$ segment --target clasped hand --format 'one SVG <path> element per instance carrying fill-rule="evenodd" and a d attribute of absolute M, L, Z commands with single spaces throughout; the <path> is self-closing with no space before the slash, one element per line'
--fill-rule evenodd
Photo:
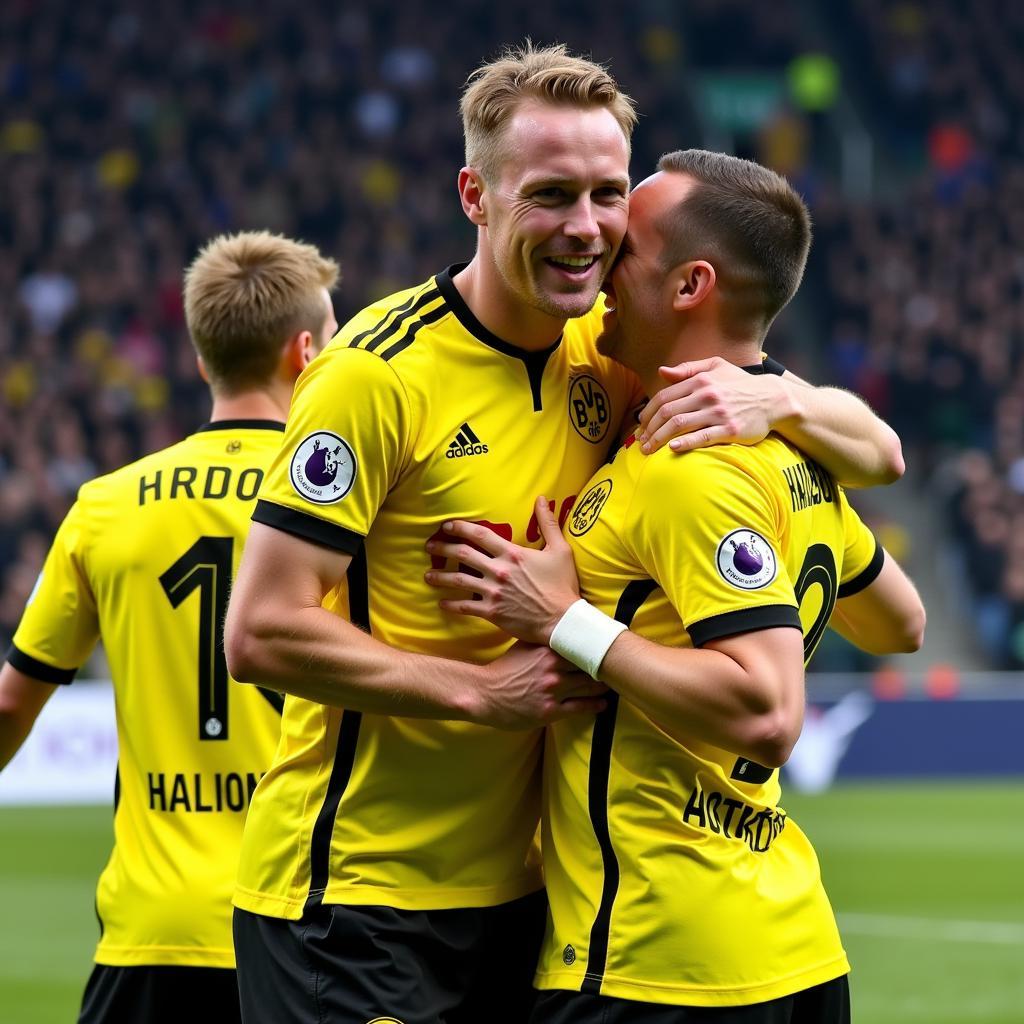
<path fill-rule="evenodd" d="M 435 587 L 463 592 L 466 597 L 442 599 L 439 606 L 448 611 L 484 618 L 511 635 L 535 644 L 546 645 L 554 627 L 565 611 L 580 595 L 572 553 L 545 498 L 540 495 L 535 504 L 536 519 L 545 545 L 541 550 L 523 547 L 502 538 L 483 526 L 459 520 L 445 523 L 443 529 L 450 540 L 431 540 L 426 544 L 429 554 L 458 562 L 458 571 L 430 570 L 425 575 L 426 581 Z"/>

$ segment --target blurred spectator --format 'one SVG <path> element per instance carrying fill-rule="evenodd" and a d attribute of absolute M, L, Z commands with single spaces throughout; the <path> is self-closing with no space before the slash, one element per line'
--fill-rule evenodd
<path fill-rule="evenodd" d="M 837 202 L 816 215 L 816 244 L 828 261 L 821 287 L 832 322 L 832 366 L 841 381 L 865 395 L 898 429 L 919 463 L 931 468 L 949 460 L 948 520 L 968 601 L 963 610 L 972 619 L 982 650 L 994 668 L 1024 667 L 1024 336 L 1024 106 L 1019 102 L 1024 75 L 1019 57 L 1024 40 L 1024 9 L 1006 0 L 966 7 L 947 2 L 890 4 L 882 0 L 857 0 L 846 26 L 884 91 L 871 113 L 915 174 L 898 199 L 854 206 Z"/>

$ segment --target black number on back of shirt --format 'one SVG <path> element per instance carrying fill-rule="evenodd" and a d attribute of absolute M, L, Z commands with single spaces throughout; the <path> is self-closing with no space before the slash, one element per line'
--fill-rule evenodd
<path fill-rule="evenodd" d="M 810 659 L 822 637 L 835 606 L 838 590 L 838 574 L 834 554 L 829 546 L 819 543 L 809 547 L 794 585 L 794 591 L 798 604 L 802 604 L 805 596 L 812 586 L 817 585 L 821 587 L 822 593 L 821 607 L 814 621 L 805 633 L 804 640 L 804 652 L 805 662 Z"/>
<path fill-rule="evenodd" d="M 835 606 L 838 589 L 838 575 L 834 554 L 826 544 L 814 544 L 808 550 L 794 585 L 794 593 L 799 606 L 812 586 L 819 585 L 823 593 L 821 607 L 814 621 L 804 636 L 804 660 L 809 660 L 821 639 Z M 735 763 L 730 778 L 758 785 L 765 784 L 774 771 L 745 758 L 739 758 Z"/>
<path fill-rule="evenodd" d="M 228 675 L 223 643 L 223 631 L 231 584 L 233 538 L 203 536 L 160 576 L 160 582 L 172 606 L 176 608 L 198 588 L 200 595 L 198 660 L 198 735 L 200 740 L 228 740 Z"/>

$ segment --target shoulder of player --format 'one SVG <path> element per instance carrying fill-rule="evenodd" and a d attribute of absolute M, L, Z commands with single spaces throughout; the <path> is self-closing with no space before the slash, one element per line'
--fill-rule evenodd
<path fill-rule="evenodd" d="M 79 539 L 78 543 L 84 543 L 83 538 L 91 535 L 95 523 L 106 519 L 112 510 L 122 510 L 133 509 L 137 503 L 139 480 L 181 460 L 181 453 L 188 439 L 142 457 L 112 471 L 95 477 L 81 485 L 62 525 L 62 530 L 74 529 Z"/>
<path fill-rule="evenodd" d="M 763 443 L 767 469 L 770 471 L 770 479 L 774 481 L 779 488 L 791 488 L 795 483 L 798 487 L 802 481 L 809 481 L 809 486 L 823 486 L 838 495 L 841 501 L 846 501 L 843 489 L 826 469 L 796 446 L 781 436 L 772 434 Z"/>
<path fill-rule="evenodd" d="M 775 462 L 773 445 L 767 439 L 756 445 L 726 444 L 709 446 L 680 455 L 664 447 L 652 455 L 644 457 L 638 479 L 645 489 L 669 488 L 674 491 L 685 489 L 693 493 L 693 488 L 700 487 L 710 479 L 720 480 L 732 477 L 762 481 Z"/>
<path fill-rule="evenodd" d="M 442 319 L 450 310 L 434 277 L 413 287 L 396 292 L 362 309 L 341 327 L 326 350 L 325 354 L 347 349 L 356 349 L 374 353 L 381 360 L 388 362 L 412 347 L 412 343 L 419 332 Z"/>
<path fill-rule="evenodd" d="M 423 359 L 432 362 L 429 345 L 421 355 L 389 360 L 382 359 L 378 353 L 364 349 L 341 346 L 332 343 L 306 367 L 296 387 L 292 408 L 302 405 L 315 408 L 328 404 L 334 405 L 342 394 L 349 405 L 382 414 L 405 409 L 419 418 L 429 404 L 433 374 L 424 370 Z"/>
<path fill-rule="evenodd" d="M 394 294 L 361 310 L 341 328 L 321 355 L 311 363 L 305 374 L 310 375 L 317 366 L 346 367 L 346 372 L 373 374 L 382 379 L 390 373 L 406 382 L 428 372 L 436 360 L 436 345 L 421 343 L 442 327 L 453 314 L 434 278 L 423 284 Z"/>
<path fill-rule="evenodd" d="M 101 501 L 123 488 L 130 487 L 135 489 L 139 477 L 180 461 L 182 455 L 186 450 L 191 436 L 179 442 L 141 457 L 123 466 L 94 478 L 81 485 L 77 498 L 78 505 L 86 507 L 93 502 Z"/>
<path fill-rule="evenodd" d="M 145 455 L 123 466 L 94 478 L 81 485 L 78 494 L 78 503 L 86 505 L 109 498 L 122 489 L 129 489 L 133 494 L 137 492 L 139 478 L 148 476 L 162 470 L 184 465 L 196 465 L 210 461 L 209 448 L 212 443 L 219 451 L 220 432 L 208 429 L 195 432 L 175 443 Z M 254 442 L 265 447 L 266 451 L 260 461 L 268 461 L 280 446 L 283 431 L 271 429 L 257 429 L 247 432 L 247 444 Z M 225 432 L 225 446 L 228 439 Z"/>

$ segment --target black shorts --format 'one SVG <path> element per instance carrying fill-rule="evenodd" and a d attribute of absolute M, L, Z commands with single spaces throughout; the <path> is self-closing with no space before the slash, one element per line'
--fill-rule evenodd
<path fill-rule="evenodd" d="M 775 1000 L 737 1007 L 691 1007 L 654 1004 L 561 990 L 547 990 L 539 994 L 530 1024 L 851 1024 L 848 979 L 845 975 L 832 981 Z"/>
<path fill-rule="evenodd" d="M 209 1020 L 224 1024 L 241 1024 L 236 972 L 230 969 L 184 966 L 113 966 L 96 964 L 84 990 L 79 1024 L 127 1024 L 132 1021 L 150 1024 L 181 1024 Z"/>
<path fill-rule="evenodd" d="M 326 905 L 309 909 L 300 921 L 287 921 L 235 909 L 234 934 L 244 1024 L 367 1024 L 372 1021 L 406 1024 L 525 1024 L 537 993 L 531 987 L 546 919 L 546 896 L 541 892 L 492 908 L 408 911 L 378 906 Z"/>

